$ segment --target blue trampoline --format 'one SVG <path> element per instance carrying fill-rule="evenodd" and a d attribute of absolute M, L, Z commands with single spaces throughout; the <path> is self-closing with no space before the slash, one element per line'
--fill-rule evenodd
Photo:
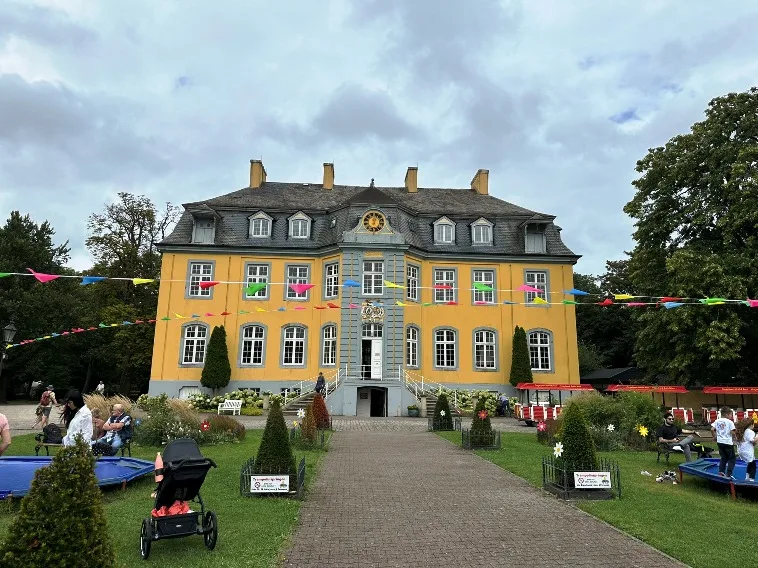
<path fill-rule="evenodd" d="M 750 482 L 746 481 L 746 463 L 741 460 L 737 460 L 732 474 L 735 479 L 733 480 L 718 475 L 719 458 L 702 458 L 695 461 L 687 463 L 683 463 L 678 466 L 680 471 L 680 482 L 682 479 L 682 475 L 687 474 L 702 478 L 712 482 L 729 485 L 733 498 L 735 495 L 735 487 L 739 487 L 758 488 L 758 482 Z"/>
<path fill-rule="evenodd" d="M 0 499 L 11 497 L 22 497 L 28 492 L 37 469 L 48 466 L 53 458 L 48 456 L 30 457 L 25 456 L 17 457 L 0 457 Z M 95 473 L 99 487 L 121 485 L 125 487 L 126 483 L 140 477 L 153 473 L 155 468 L 154 463 L 143 459 L 116 457 L 101 457 L 95 461 Z"/>

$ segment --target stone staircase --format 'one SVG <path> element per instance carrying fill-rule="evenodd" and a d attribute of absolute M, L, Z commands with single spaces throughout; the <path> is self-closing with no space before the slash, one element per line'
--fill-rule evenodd
<path fill-rule="evenodd" d="M 311 391 L 287 403 L 282 412 L 285 418 L 294 419 L 297 417 L 298 410 L 307 408 L 305 407 L 312 402 L 316 393 Z"/>
<path fill-rule="evenodd" d="M 431 394 L 427 394 L 426 399 L 426 416 L 433 416 L 438 397 Z M 454 416 L 459 416 L 462 414 L 461 411 L 453 406 L 452 401 L 449 400 L 449 404 L 451 412 Z"/>

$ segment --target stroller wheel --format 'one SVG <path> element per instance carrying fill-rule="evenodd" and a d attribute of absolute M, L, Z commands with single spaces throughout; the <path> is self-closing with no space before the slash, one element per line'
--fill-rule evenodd
<path fill-rule="evenodd" d="M 141 557 L 145 560 L 147 559 L 150 553 L 153 536 L 152 525 L 152 520 L 144 519 L 142 524 L 140 538 L 140 549 Z"/>
<path fill-rule="evenodd" d="M 204 544 L 209 550 L 213 550 L 215 547 L 217 542 L 218 530 L 216 514 L 212 511 L 208 511 L 205 516 L 203 523 L 204 537 Z"/>

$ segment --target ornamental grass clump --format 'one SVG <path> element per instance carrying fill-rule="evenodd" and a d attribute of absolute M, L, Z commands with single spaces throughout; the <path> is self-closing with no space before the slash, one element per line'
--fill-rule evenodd
<path fill-rule="evenodd" d="M 317 429 L 329 429 L 331 426 L 331 418 L 326 406 L 325 402 L 321 394 L 317 393 L 312 400 L 313 412 Z"/>
<path fill-rule="evenodd" d="M 291 446 L 289 434 L 278 399 L 274 401 L 271 406 L 261 441 L 255 461 L 255 473 L 263 473 L 278 474 L 283 473 L 296 474 L 295 459 Z"/>
<path fill-rule="evenodd" d="M 569 471 L 594 471 L 597 466 L 597 459 L 594 442 L 581 408 L 577 403 L 569 403 L 562 412 L 561 421 L 560 440 L 563 446 L 563 453 L 559 459 Z M 573 479 L 573 476 L 569 475 L 569 479 Z"/>
<path fill-rule="evenodd" d="M 493 440 L 493 432 L 490 419 L 490 414 L 487 409 L 486 400 L 481 397 L 477 403 L 474 413 L 470 433 L 472 446 L 487 446 L 491 444 Z"/>
<path fill-rule="evenodd" d="M 88 444 L 80 440 L 75 445 L 62 448 L 47 467 L 37 470 L 28 495 L 22 500 L 20 511 L 11 523 L 5 541 L 0 547 L 0 566 L 7 568 L 52 567 L 91 568 L 109 568 L 115 566 L 115 556 L 105 515 L 100 491 L 96 484 L 94 469 L 95 461 Z"/>
<path fill-rule="evenodd" d="M 316 443 L 317 433 L 316 422 L 313 409 L 313 403 L 311 403 L 306 406 L 305 413 L 301 426 L 300 439 L 302 444 L 307 447 L 313 447 Z"/>
<path fill-rule="evenodd" d="M 433 429 L 446 431 L 453 430 L 453 423 L 447 395 L 442 392 L 437 399 L 435 406 L 433 418 Z"/>

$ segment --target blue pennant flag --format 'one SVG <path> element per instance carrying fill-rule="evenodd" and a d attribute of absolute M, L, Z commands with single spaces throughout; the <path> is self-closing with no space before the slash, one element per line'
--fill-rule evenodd
<path fill-rule="evenodd" d="M 354 280 L 346 280 L 342 283 L 344 287 L 360 287 L 360 283 Z"/>
<path fill-rule="evenodd" d="M 589 293 L 575 288 L 570 289 L 572 290 L 564 290 L 564 293 L 569 295 L 580 296 L 584 296 L 589 295 Z"/>
<path fill-rule="evenodd" d="M 666 302 L 663 304 L 666 309 L 670 309 L 678 307 L 683 305 L 683 303 L 679 302 Z"/>
<path fill-rule="evenodd" d="M 99 282 L 106 279 L 106 277 L 94 276 L 84 276 L 83 278 L 82 276 L 82 281 L 79 285 L 86 285 L 94 283 Z"/>
<path fill-rule="evenodd" d="M 128 321 L 124 321 L 123 320 L 122 325 L 132 325 L 132 322 Z"/>
<path fill-rule="evenodd" d="M 509 301 L 505 300 L 504 302 L 503 300 L 503 304 L 508 305 L 514 305 L 518 304 L 517 302 Z"/>

